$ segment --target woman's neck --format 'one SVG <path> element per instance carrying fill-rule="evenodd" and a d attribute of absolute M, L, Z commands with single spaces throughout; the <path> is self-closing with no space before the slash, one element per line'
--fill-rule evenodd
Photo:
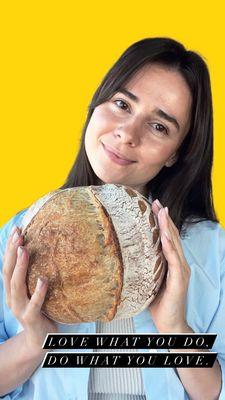
<path fill-rule="evenodd" d="M 149 196 L 149 191 L 146 186 L 130 186 L 132 187 L 145 197 L 148 198 Z"/>

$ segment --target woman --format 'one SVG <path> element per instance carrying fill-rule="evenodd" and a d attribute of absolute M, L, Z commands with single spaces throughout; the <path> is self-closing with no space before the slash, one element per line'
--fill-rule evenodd
<path fill-rule="evenodd" d="M 93 97 L 83 132 L 79 153 L 65 183 L 60 189 L 77 186 L 98 185 L 106 183 L 117 183 L 131 186 L 150 199 L 159 223 L 163 251 L 168 263 L 167 277 L 159 295 L 149 308 L 133 318 L 104 324 L 98 323 L 75 324 L 71 327 L 54 323 L 40 312 L 47 290 L 47 283 L 44 279 L 39 281 L 31 301 L 26 296 L 25 278 L 29 256 L 22 246 L 23 240 L 19 227 L 22 218 L 26 210 L 21 211 L 1 229 L 1 246 L 3 277 L 3 308 L 1 336 L 0 361 L 0 394 L 8 399 L 112 399 L 166 399 L 225 399 L 224 379 L 225 363 L 225 342 L 222 316 L 225 310 L 224 287 L 225 233 L 216 218 L 212 200 L 211 175 L 213 152 L 212 102 L 209 76 L 206 64 L 198 54 L 186 50 L 183 45 L 169 38 L 148 38 L 135 43 L 126 50 L 105 77 Z M 70 332 L 140 332 L 179 333 L 210 332 L 218 334 L 213 350 L 218 352 L 218 357 L 212 368 L 198 369 L 165 369 L 149 368 L 116 370 L 79 368 L 75 369 L 41 369 L 40 365 L 46 352 L 41 348 L 47 332 Z M 14 354 L 9 361 L 8 353 Z"/>

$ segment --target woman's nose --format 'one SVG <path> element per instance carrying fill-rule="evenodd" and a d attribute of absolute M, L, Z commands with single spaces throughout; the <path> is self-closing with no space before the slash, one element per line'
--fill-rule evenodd
<path fill-rule="evenodd" d="M 115 136 L 120 137 L 122 143 L 132 144 L 133 145 L 137 145 L 139 140 L 137 129 L 134 125 L 130 124 L 124 124 L 117 127 L 114 132 L 115 134 Z"/>

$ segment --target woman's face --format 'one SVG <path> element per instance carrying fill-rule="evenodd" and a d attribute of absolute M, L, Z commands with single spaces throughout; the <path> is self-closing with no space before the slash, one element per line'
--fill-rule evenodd
<path fill-rule="evenodd" d="M 132 187 L 145 195 L 145 186 L 164 166 L 168 168 L 176 162 L 176 152 L 184 139 L 189 129 L 192 98 L 189 88 L 181 74 L 174 70 L 170 70 L 163 66 L 154 64 L 145 66 L 136 73 L 123 88 L 107 101 L 95 108 L 86 130 L 85 143 L 86 152 L 90 163 L 96 175 L 105 183 L 122 184 Z M 109 150 L 118 152 L 121 158 L 117 158 Z M 120 159 L 129 159 L 131 162 Z"/>

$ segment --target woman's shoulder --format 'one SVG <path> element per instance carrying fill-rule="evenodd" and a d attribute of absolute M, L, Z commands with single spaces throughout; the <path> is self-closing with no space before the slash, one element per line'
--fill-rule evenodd
<path fill-rule="evenodd" d="M 12 230 L 15 225 L 19 227 L 26 212 L 28 208 L 26 208 L 20 211 L 8 220 L 0 229 L 0 257 L 2 257 L 3 256 L 7 240 Z"/>
<path fill-rule="evenodd" d="M 186 231 L 188 236 L 201 234 L 204 235 L 210 235 L 214 236 L 216 234 L 222 235 L 222 236 L 225 240 L 225 230 L 220 223 L 209 220 L 204 220 L 192 219 L 190 222 L 186 221 L 183 226 L 184 230 Z"/>
<path fill-rule="evenodd" d="M 198 263 L 198 265 L 201 265 L 206 274 L 207 270 L 211 275 L 219 276 L 225 273 L 225 230 L 220 223 L 215 222 L 208 220 L 198 222 L 189 224 L 185 224 L 185 233 L 182 242 L 187 254 L 190 256 L 193 261 Z"/>
<path fill-rule="evenodd" d="M 15 225 L 19 226 L 21 224 L 23 217 L 28 209 L 29 208 L 25 208 L 17 213 L 8 220 L 5 224 L 1 226 L 0 230 L 0 234 L 2 234 L 4 231 L 5 233 L 9 231 L 10 234 L 11 228 Z"/>
<path fill-rule="evenodd" d="M 218 242 L 218 241 L 225 245 L 225 230 L 220 223 L 209 220 L 192 220 L 192 222 L 185 222 L 182 231 L 184 238 L 187 238 L 191 240 L 195 240 L 199 241 L 200 240 Z"/>

